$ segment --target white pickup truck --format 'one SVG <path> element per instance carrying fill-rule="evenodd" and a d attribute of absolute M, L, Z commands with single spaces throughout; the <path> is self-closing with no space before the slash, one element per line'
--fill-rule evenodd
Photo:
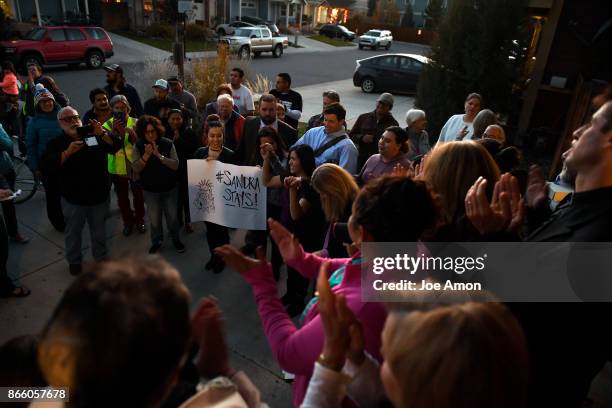
<path fill-rule="evenodd" d="M 229 45 L 230 52 L 238 54 L 239 59 L 249 59 L 252 53 L 256 58 L 263 52 L 272 52 L 273 57 L 278 58 L 283 54 L 283 50 L 288 47 L 288 38 L 280 36 L 274 38 L 271 32 L 266 26 L 257 26 L 255 27 L 245 27 L 235 29 L 233 35 L 224 37 L 220 39 L 220 43 L 224 43 Z"/>

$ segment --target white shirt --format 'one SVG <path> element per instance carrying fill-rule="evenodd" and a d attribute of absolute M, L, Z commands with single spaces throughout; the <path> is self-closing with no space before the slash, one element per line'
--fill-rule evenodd
<path fill-rule="evenodd" d="M 440 132 L 438 143 L 443 143 L 457 140 L 458 137 L 462 129 L 467 126 L 468 132 L 462 140 L 471 140 L 474 134 L 473 127 L 473 123 L 468 123 L 463 121 L 464 114 L 458 114 L 450 117 Z"/>
<path fill-rule="evenodd" d="M 242 84 L 237 90 L 232 87 L 234 103 L 239 109 L 239 113 L 244 116 L 250 111 L 254 111 L 254 104 L 252 95 L 249 89 Z"/>

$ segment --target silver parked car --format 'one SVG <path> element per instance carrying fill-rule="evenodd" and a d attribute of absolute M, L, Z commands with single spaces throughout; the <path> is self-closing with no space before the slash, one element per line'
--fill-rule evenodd
<path fill-rule="evenodd" d="M 380 48 L 390 49 L 393 39 L 391 31 L 385 30 L 378 30 L 374 29 L 370 30 L 363 35 L 359 37 L 358 42 L 359 49 L 366 47 L 376 50 Z"/>

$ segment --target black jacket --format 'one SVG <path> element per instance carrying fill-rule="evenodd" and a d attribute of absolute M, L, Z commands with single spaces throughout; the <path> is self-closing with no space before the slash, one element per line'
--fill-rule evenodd
<path fill-rule="evenodd" d="M 538 242 L 612 242 L 612 194 L 612 187 L 607 187 L 580 193 L 573 193 L 571 200 L 558 208 L 547 221 L 527 237 L 527 241 Z"/>
<path fill-rule="evenodd" d="M 180 104 L 176 100 L 168 98 L 168 97 L 161 101 L 157 100 L 154 96 L 145 102 L 144 107 L 144 114 L 150 115 L 156 117 L 161 120 L 162 124 L 167 130 L 169 127 L 167 120 L 167 116 L 162 118 L 161 113 L 162 109 L 170 110 L 171 109 L 180 109 Z"/>
<path fill-rule="evenodd" d="M 160 193 L 169 191 L 176 187 L 178 179 L 177 171 L 169 168 L 160 161 L 161 160 L 152 154 L 140 174 L 140 183 L 145 191 Z M 160 154 L 166 157 L 170 157 L 173 145 L 172 141 L 166 138 L 158 138 L 156 143 Z M 144 156 L 146 143 L 141 138 L 134 147 L 138 149 L 141 157 Z"/>
<path fill-rule="evenodd" d="M 593 378 L 612 356 L 612 328 L 608 321 L 612 313 L 612 303 L 586 302 L 584 303 L 508 303 L 507 305 L 520 322 L 526 335 L 529 349 L 532 369 L 530 384 L 530 397 L 529 406 L 535 407 L 548 406 L 558 406 L 577 407 L 581 405 Z M 573 197 L 551 214 L 550 218 L 546 221 L 526 239 L 532 242 L 612 242 L 612 187 L 608 187 L 580 193 L 573 193 Z"/>
<path fill-rule="evenodd" d="M 187 160 L 194 158 L 194 154 L 201 145 L 201 142 L 195 131 L 190 128 L 184 127 L 179 130 L 179 137 L 174 140 L 174 131 L 169 128 L 166 132 L 166 138 L 173 141 L 179 160 L 179 168 L 186 167 Z"/>
<path fill-rule="evenodd" d="M 115 92 L 110 85 L 105 86 L 104 90 L 105 89 L 109 95 L 109 100 L 114 96 L 118 94 L 124 95 L 127 99 L 129 103 L 131 108 L 130 112 L 130 116 L 138 118 L 143 114 L 143 109 L 142 105 L 141 100 L 137 91 L 134 87 L 126 83 L 125 82 L 118 92 Z"/>
<path fill-rule="evenodd" d="M 84 146 L 81 150 L 67 158 L 62 165 L 61 160 L 61 155 L 74 140 L 64 133 L 49 142 L 41 160 L 41 170 L 47 174 L 58 174 L 61 196 L 72 204 L 87 206 L 101 204 L 109 198 L 110 185 L 111 181 L 107 168 L 107 155 L 116 153 L 123 145 L 122 138 L 112 138 L 114 144 L 110 145 L 97 136 L 97 146 Z"/>
<path fill-rule="evenodd" d="M 222 150 L 217 159 L 219 162 L 233 164 L 234 151 L 223 146 Z M 208 158 L 209 148 L 208 146 L 206 147 L 202 147 L 197 150 L 194 155 L 194 159 L 204 159 Z"/>
<path fill-rule="evenodd" d="M 250 166 L 261 165 L 263 161 L 260 155 L 259 148 L 256 144 L 257 140 L 257 135 L 260 129 L 261 121 L 260 117 L 250 117 L 246 119 L 243 130 L 243 136 L 236 152 L 235 163 L 241 165 Z M 278 132 L 280 137 L 285 143 L 287 148 L 291 147 L 298 139 L 296 129 L 282 121 L 278 120 Z"/>

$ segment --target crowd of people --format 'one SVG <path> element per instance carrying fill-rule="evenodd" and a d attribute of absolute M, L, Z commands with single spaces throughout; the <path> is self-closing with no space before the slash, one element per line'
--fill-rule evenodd
<path fill-rule="evenodd" d="M 107 66 L 107 86 L 90 90 L 91 109 L 81 117 L 54 81 L 37 66 L 28 66 L 28 78 L 16 93 L 15 69 L 5 63 L 2 87 L 7 105 L 23 96 L 22 111 L 2 123 L 9 133 L 20 136 L 20 152 L 44 184 L 49 222 L 65 235 L 68 271 L 77 277 L 64 294 L 40 336 L 15 338 L 0 348 L 0 385 L 70 387 L 71 407 L 117 406 L 162 407 L 265 406 L 265 399 L 245 374 L 231 368 L 219 306 L 214 298 L 205 298 L 190 316 L 190 294 L 178 271 L 158 255 L 168 234 L 176 252 L 186 252 L 180 235 L 194 232 L 189 211 L 187 160 L 212 160 L 244 166 L 260 166 L 267 191 L 268 230 L 247 231 L 241 248 L 230 245 L 232 229 L 208 221 L 205 226 L 210 258 L 203 268 L 220 274 L 228 265 L 249 283 L 268 343 L 279 366 L 293 375 L 293 405 L 297 407 L 499 407 L 582 406 L 592 380 L 611 356 L 612 332 L 605 323 L 610 311 L 607 303 L 543 304 L 444 301 L 425 304 L 406 300 L 393 306 L 361 299 L 362 244 L 374 242 L 609 242 L 612 234 L 612 88 L 593 100 L 590 120 L 574 132 L 571 146 L 563 155 L 563 170 L 555 181 L 547 182 L 538 166 L 526 167 L 520 150 L 510 144 L 496 114 L 486 108 L 486 98 L 474 92 L 466 96 L 463 113 L 451 116 L 438 135 L 429 135 L 426 112 L 414 108 L 405 113 L 403 127 L 393 115 L 394 96 L 383 92 L 370 112 L 362 113 L 351 127 L 339 93 L 331 89 L 322 93 L 322 112 L 309 118 L 303 136 L 297 130 L 304 106 L 301 95 L 291 88 L 291 75 L 279 72 L 275 88 L 257 98 L 242 83 L 245 72 L 235 67 L 212 101 L 202 108 L 177 76 L 154 81 L 151 96 L 144 104 L 118 64 Z M 109 260 L 104 220 L 109 208 L 111 185 L 115 190 L 125 236 L 150 231 L 150 256 Z M 10 281 L 6 268 L 9 240 L 28 242 L 18 231 L 14 206 L 7 201 L 0 222 L 0 294 L 4 297 L 26 297 L 31 291 Z M 12 139 L 2 130 L 0 144 L 7 161 L 0 177 L 0 199 L 10 197 L 15 185 L 11 173 Z M 87 222 L 94 262 L 83 269 L 82 236 Z M 285 266 L 286 288 L 277 287 Z"/>

